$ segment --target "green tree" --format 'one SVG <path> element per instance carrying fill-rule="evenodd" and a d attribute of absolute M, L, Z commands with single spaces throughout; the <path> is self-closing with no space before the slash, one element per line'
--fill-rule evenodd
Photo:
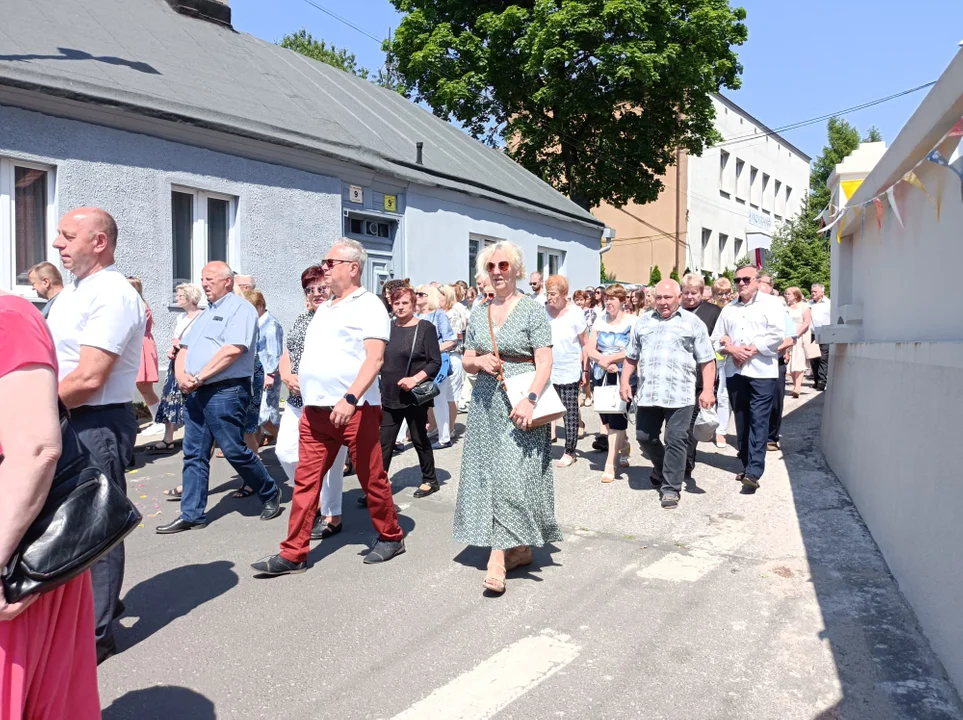
<path fill-rule="evenodd" d="M 727 267 L 723 272 L 721 276 L 727 278 L 732 284 L 734 281 L 734 273 L 732 269 Z"/>
<path fill-rule="evenodd" d="M 678 282 L 680 281 L 680 278 L 676 267 L 673 267 L 672 272 L 671 270 L 669 278 Z"/>
<path fill-rule="evenodd" d="M 826 183 L 836 166 L 852 153 L 858 146 L 860 142 L 860 135 L 857 129 L 847 121 L 834 117 L 827 122 L 827 137 L 828 143 L 823 149 L 821 154 L 813 161 L 810 178 L 810 205 L 817 214 L 830 203 L 831 193 Z"/>
<path fill-rule="evenodd" d="M 773 236 L 767 270 L 773 275 L 781 289 L 796 285 L 807 292 L 813 283 L 822 283 L 828 290 L 830 286 L 830 253 L 827 236 L 819 233 L 815 216 L 818 211 L 812 204 L 812 196 L 807 196 L 804 200 L 799 214 L 782 225 Z"/>
<path fill-rule="evenodd" d="M 355 54 L 345 49 L 328 44 L 322 39 L 315 39 L 304 27 L 292 34 L 285 35 L 278 44 L 282 47 L 292 50 L 312 59 L 322 62 L 361 78 L 369 80 L 376 84 L 403 93 L 403 89 L 399 81 L 395 64 L 389 60 L 373 76 L 370 70 L 358 64 Z"/>
<path fill-rule="evenodd" d="M 871 126 L 867 132 L 866 136 L 863 138 L 862 142 L 883 142 L 883 137 L 881 131 L 875 126 Z"/>
<path fill-rule="evenodd" d="M 616 278 L 615 273 L 608 274 L 605 267 L 604 261 L 600 261 L 600 283 L 607 283 L 614 282 Z"/>
<path fill-rule="evenodd" d="M 651 268 L 648 286 L 653 286 L 661 282 L 662 278 L 661 272 L 657 264 Z"/>
<path fill-rule="evenodd" d="M 728 0 L 460 0 L 390 0 L 405 15 L 389 46 L 389 60 L 395 61 L 407 95 L 430 106 L 438 117 L 459 122 L 471 136 L 495 145 L 504 140 L 510 156 L 588 210 L 604 200 L 618 207 L 631 200 L 642 203 L 656 200 L 663 186 L 658 178 L 674 162 L 677 148 L 698 156 L 708 144 L 720 139 L 713 126 L 714 112 L 710 94 L 724 87 L 739 88 L 742 68 L 733 49 L 747 40 L 744 9 L 730 7 Z"/>

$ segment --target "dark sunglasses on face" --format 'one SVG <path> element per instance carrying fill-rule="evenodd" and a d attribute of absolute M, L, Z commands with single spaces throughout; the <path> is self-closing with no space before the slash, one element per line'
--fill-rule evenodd
<path fill-rule="evenodd" d="M 749 277 L 735 277 L 734 279 L 735 283 L 740 284 L 749 284 L 757 278 Z"/>
<path fill-rule="evenodd" d="M 495 293 L 493 292 L 491 293 L 485 293 L 485 297 L 489 299 L 493 299 L 495 297 Z"/>
<path fill-rule="evenodd" d="M 426 297 L 429 295 L 425 292 L 419 292 L 415 293 L 417 297 Z"/>
<path fill-rule="evenodd" d="M 320 265 L 328 270 L 333 269 L 334 265 L 353 262 L 349 260 L 335 259 L 326 259 L 321 261 Z"/>
<path fill-rule="evenodd" d="M 324 286 L 320 285 L 312 285 L 304 287 L 304 291 L 305 295 L 316 294 L 322 294 L 325 290 Z"/>
<path fill-rule="evenodd" d="M 507 261 L 499 261 L 497 265 L 498 270 L 503 273 L 507 273 L 510 268 L 510 263 Z M 492 262 L 488 262 L 486 268 L 489 273 L 493 272 L 496 267 L 496 263 Z"/>

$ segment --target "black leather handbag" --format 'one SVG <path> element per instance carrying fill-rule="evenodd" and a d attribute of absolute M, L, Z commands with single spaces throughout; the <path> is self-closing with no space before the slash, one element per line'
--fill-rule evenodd
<path fill-rule="evenodd" d="M 440 387 L 431 379 L 422 382 L 414 386 L 410 392 L 414 399 L 416 405 L 420 406 L 431 403 L 440 393 Z M 420 321 L 416 327 L 415 332 L 413 336 L 412 345 L 406 372 L 406 377 L 409 375 L 417 338 Z"/>
<path fill-rule="evenodd" d="M 70 423 L 69 413 L 61 402 L 60 413 L 62 450 L 48 496 L 42 509 L 28 529 L 0 576 L 6 601 L 12 604 L 30 595 L 49 591 L 75 578 L 118 545 L 141 521 L 142 517 L 121 488 L 110 480 L 100 468 L 91 465 L 89 452 Z"/>

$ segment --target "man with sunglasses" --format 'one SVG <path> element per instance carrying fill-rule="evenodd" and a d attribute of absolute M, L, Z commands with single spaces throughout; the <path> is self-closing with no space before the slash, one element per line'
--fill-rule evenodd
<path fill-rule="evenodd" d="M 359 242 L 342 237 L 329 251 L 321 266 L 332 297 L 318 308 L 307 330 L 298 376 L 303 406 L 297 466 L 287 538 L 281 544 L 280 553 L 251 564 L 260 576 L 274 576 L 304 572 L 324 474 L 331 468 L 342 445 L 349 449 L 378 539 L 363 561 L 367 564 L 382 563 L 405 551 L 403 533 L 399 525 L 388 478 L 383 464 L 380 437 L 382 414 L 380 391 L 376 380 L 383 364 L 385 348 L 390 336 L 390 319 L 381 299 L 361 286 L 361 276 L 368 254 Z"/>
<path fill-rule="evenodd" d="M 544 306 L 547 302 L 547 297 L 544 290 L 543 278 L 540 272 L 533 272 L 530 276 L 530 285 L 533 291 L 531 297 Z"/>
<path fill-rule="evenodd" d="M 745 264 L 737 269 L 734 282 L 739 296 L 722 310 L 712 336 L 715 347 L 726 359 L 725 367 L 730 404 L 736 419 L 738 455 L 744 466 L 744 472 L 737 474 L 735 479 L 743 484 L 745 493 L 753 493 L 760 485 L 760 479 L 764 472 L 773 394 L 778 376 L 778 349 L 785 339 L 785 312 L 776 298 L 760 290 L 757 267 Z"/>

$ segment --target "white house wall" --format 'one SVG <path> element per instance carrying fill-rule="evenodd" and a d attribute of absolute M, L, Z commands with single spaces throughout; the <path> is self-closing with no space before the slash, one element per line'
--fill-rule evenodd
<path fill-rule="evenodd" d="M 687 198 L 688 220 L 688 265 L 691 269 L 720 273 L 748 254 L 747 232 L 765 230 L 766 222 L 774 229 L 780 222 L 796 214 L 809 184 L 809 161 L 777 136 L 771 136 L 749 117 L 713 97 L 716 114 L 715 126 L 725 140 L 753 134 L 759 136 L 740 142 L 707 148 L 701 157 L 689 156 Z M 766 221 L 749 223 L 751 205 L 759 206 L 755 216 Z M 743 162 L 742 176 L 737 187 L 736 168 L 738 160 Z M 705 254 L 702 249 L 703 228 L 710 232 Z M 748 187 L 752 167 L 758 169 L 754 187 Z M 723 151 L 729 155 L 726 167 L 720 172 L 720 161 Z M 764 173 L 769 176 L 769 183 L 764 194 L 761 187 Z M 726 245 L 720 249 L 720 235 L 726 236 Z M 741 240 L 742 244 L 737 257 L 736 240 Z M 786 194 L 787 186 L 792 189 L 787 203 Z M 775 191 L 777 181 L 780 185 L 778 198 Z"/>
<path fill-rule="evenodd" d="M 567 277 L 572 290 L 597 285 L 599 278 L 599 253 L 601 229 L 576 222 L 555 221 L 542 215 L 517 211 L 509 206 L 478 198 L 469 198 L 450 191 L 411 186 L 406 196 L 407 206 L 404 222 L 406 257 L 404 276 L 410 277 L 413 283 L 450 282 L 461 279 L 473 284 L 474 271 L 469 274 L 469 240 L 472 235 L 493 239 L 508 240 L 522 247 L 527 273 L 537 269 L 536 254 L 540 248 L 564 252 L 561 272 Z M 527 276 L 519 288 L 528 291 Z"/>
<path fill-rule="evenodd" d="M 930 640 L 958 688 L 963 688 L 963 624 L 960 619 L 963 585 L 963 526 L 959 518 L 963 502 L 959 451 L 963 402 L 963 320 L 951 297 L 934 297 L 931 291 L 963 264 L 963 209 L 958 178 L 946 170 L 926 162 L 917 173 L 932 193 L 943 184 L 941 216 L 938 222 L 934 204 L 919 190 L 902 183 L 895 194 L 906 229 L 900 227 L 890 209 L 886 210 L 882 232 L 878 231 L 874 207 L 868 207 L 865 222 L 850 220 L 840 243 L 832 240 L 834 322 L 842 305 L 860 305 L 863 318 L 860 342 L 832 345 L 831 366 L 820 442 L 828 462 L 848 490 Z M 919 283 L 920 277 L 936 281 Z"/>
<path fill-rule="evenodd" d="M 142 278 L 145 298 L 153 310 L 155 339 L 162 354 L 169 345 L 177 315 L 172 310 L 173 252 L 171 234 L 171 187 L 179 185 L 238 197 L 236 224 L 239 259 L 234 269 L 255 275 L 272 313 L 288 328 L 305 306 L 299 278 L 304 268 L 321 260 L 327 247 L 341 234 L 341 183 L 338 179 L 231 156 L 137 134 L 0 105 L 0 157 L 27 160 L 53 167 L 56 179 L 55 218 L 77 206 L 92 205 L 106 209 L 116 218 L 119 229 L 117 265 L 122 272 Z M 55 220 L 48 229 L 51 243 L 56 233 Z M 59 255 L 54 251 L 47 259 L 59 266 Z"/>

